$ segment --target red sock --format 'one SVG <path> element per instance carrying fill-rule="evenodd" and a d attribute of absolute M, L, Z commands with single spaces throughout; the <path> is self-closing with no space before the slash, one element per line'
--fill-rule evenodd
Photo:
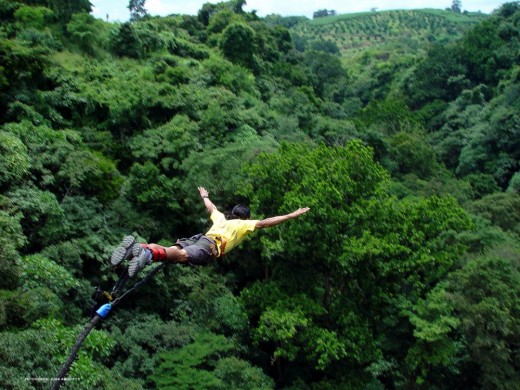
<path fill-rule="evenodd" d="M 150 251 L 152 255 L 152 261 L 165 261 L 167 256 L 166 251 L 164 248 L 150 248 L 147 244 L 141 243 L 141 246 L 146 249 Z"/>

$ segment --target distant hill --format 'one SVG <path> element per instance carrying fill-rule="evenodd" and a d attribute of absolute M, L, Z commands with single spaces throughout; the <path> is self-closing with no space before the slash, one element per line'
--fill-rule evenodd
<path fill-rule="evenodd" d="M 396 10 L 335 15 L 311 20 L 303 17 L 284 17 L 272 15 L 265 20 L 269 23 L 282 25 L 290 29 L 297 50 L 302 51 L 314 50 L 323 51 L 340 56 L 342 64 L 348 71 L 351 78 L 350 90 L 365 104 L 374 99 L 383 99 L 390 94 L 399 93 L 401 78 L 434 43 L 445 44 L 453 42 L 462 37 L 465 32 L 490 15 L 478 12 L 458 14 L 450 11 L 431 9 L 420 9 L 416 10 Z"/>
<path fill-rule="evenodd" d="M 457 14 L 451 11 L 431 9 L 422 9 L 418 10 L 398 10 L 345 14 L 307 20 L 302 20 L 290 28 L 298 45 L 308 48 L 318 41 L 329 41 L 335 43 L 341 55 L 346 57 L 355 56 L 369 48 L 399 48 L 403 51 L 416 50 L 426 44 L 434 42 L 445 42 L 457 39 L 472 26 L 489 15 L 481 13 L 471 13 Z"/>

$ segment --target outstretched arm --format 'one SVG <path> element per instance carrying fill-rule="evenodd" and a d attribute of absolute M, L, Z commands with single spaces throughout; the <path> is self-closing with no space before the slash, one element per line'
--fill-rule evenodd
<path fill-rule="evenodd" d="M 214 210 L 217 210 L 217 208 L 211 201 L 208 196 L 209 196 L 209 192 L 203 187 L 198 187 L 199 192 L 209 213 L 213 213 Z"/>
<path fill-rule="evenodd" d="M 266 228 L 270 227 L 275 226 L 290 219 L 296 218 L 301 215 L 307 212 L 310 208 L 306 207 L 305 208 L 301 208 L 291 213 L 284 215 L 267 218 L 256 223 L 255 228 L 259 229 L 260 228 Z"/>

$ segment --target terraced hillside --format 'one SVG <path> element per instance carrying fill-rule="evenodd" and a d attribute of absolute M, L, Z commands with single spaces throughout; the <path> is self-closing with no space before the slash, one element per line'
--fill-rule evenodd
<path fill-rule="evenodd" d="M 445 44 L 454 42 L 473 26 L 490 15 L 479 13 L 458 14 L 450 11 L 429 9 L 420 10 L 398 10 L 338 15 L 311 20 L 307 19 L 286 19 L 277 22 L 291 22 L 290 29 L 297 49 L 301 51 L 312 50 L 320 50 L 340 56 L 343 66 L 348 70 L 351 80 L 349 91 L 355 97 L 347 111 L 354 110 L 374 99 L 384 99 L 391 95 L 400 93 L 403 77 L 416 62 L 434 43 Z"/>
<path fill-rule="evenodd" d="M 310 46 L 317 41 L 325 41 L 334 42 L 343 56 L 350 56 L 363 51 L 367 48 L 390 46 L 394 48 L 399 47 L 403 50 L 415 50 L 430 42 L 444 42 L 453 40 L 459 37 L 469 28 L 488 15 L 481 13 L 475 13 L 457 14 L 450 11 L 427 9 L 420 10 L 398 10 L 338 15 L 316 19 L 298 24 L 292 28 L 296 41 L 305 46 Z"/>

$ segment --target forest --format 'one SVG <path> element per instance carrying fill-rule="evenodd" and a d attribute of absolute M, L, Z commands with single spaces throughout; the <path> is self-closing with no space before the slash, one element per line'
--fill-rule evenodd
<path fill-rule="evenodd" d="M 86 339 L 62 389 L 282 389 L 286 390 L 481 389 L 518 389 L 520 381 L 520 19 L 520 2 L 506 3 L 489 15 L 458 15 L 455 23 L 451 11 L 371 13 L 365 16 L 320 18 L 318 23 L 302 17 L 260 16 L 243 10 L 244 0 L 204 4 L 196 15 L 150 16 L 144 8 L 134 8 L 130 22 L 112 22 L 94 18 L 89 0 L 0 0 L 0 388 L 5 389 L 48 389 L 92 313 L 95 288 L 110 289 L 120 275 L 110 264 L 110 255 L 125 235 L 133 234 L 142 242 L 172 246 L 177 239 L 207 231 L 212 223 L 196 188 L 203 185 L 220 211 L 228 210 L 238 203 L 250 204 L 253 220 L 287 213 L 304 206 L 311 210 L 297 220 L 254 232 L 239 248 L 206 266 L 167 265 L 158 275 L 128 296 Z"/>

